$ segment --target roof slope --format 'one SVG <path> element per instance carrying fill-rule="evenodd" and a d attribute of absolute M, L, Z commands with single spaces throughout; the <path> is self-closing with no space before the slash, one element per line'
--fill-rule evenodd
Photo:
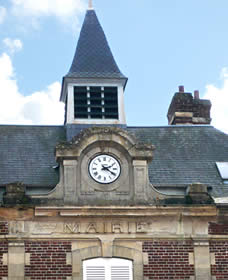
<path fill-rule="evenodd" d="M 94 10 L 87 10 L 87 11 L 81 31 L 74 58 L 69 72 L 65 77 L 90 78 L 126 78 L 120 71 L 115 61 L 109 46 L 103 30 L 99 22 Z"/>
<path fill-rule="evenodd" d="M 203 183 L 209 186 L 213 187 L 213 195 L 219 196 L 228 193 L 228 185 L 223 184 L 223 182 L 217 170 L 215 162 L 222 161 L 228 162 L 228 135 L 225 134 L 211 126 L 200 126 L 195 125 L 191 126 L 178 126 L 156 127 L 149 127 L 145 128 L 141 127 L 136 127 L 128 128 L 128 131 L 133 133 L 140 141 L 152 143 L 155 147 L 154 158 L 149 167 L 149 175 L 151 183 L 157 186 L 182 186 L 198 182 Z"/>
<path fill-rule="evenodd" d="M 56 165 L 54 153 L 55 145 L 59 142 L 65 140 L 65 130 L 63 126 L 6 126 L 0 126 L 0 185 L 15 182 L 22 182 L 27 185 L 46 187 L 44 186 L 54 186 L 58 183 L 59 177 L 58 170 L 52 168 Z"/>
<path fill-rule="evenodd" d="M 154 158 L 149 167 L 149 175 L 151 183 L 155 186 L 186 186 L 192 183 L 199 182 L 207 185 L 213 187 L 212 195 L 217 196 L 228 195 L 228 186 L 223 183 L 215 164 L 217 162 L 228 162 L 228 135 L 221 132 L 211 126 L 168 126 L 164 127 L 130 127 L 126 128 L 128 132 L 134 134 L 139 141 L 155 145 Z M 0 126 L 0 186 L 12 182 L 19 181 L 31 186 L 55 186 L 58 182 L 58 170 L 52 168 L 56 165 L 54 153 L 56 143 L 66 140 L 67 135 L 76 135 L 86 126 L 71 125 L 66 127 L 62 126 Z"/>

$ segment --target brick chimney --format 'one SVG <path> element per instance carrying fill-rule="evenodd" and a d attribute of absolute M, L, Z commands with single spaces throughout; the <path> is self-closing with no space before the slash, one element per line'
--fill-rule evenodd
<path fill-rule="evenodd" d="M 211 104 L 210 100 L 200 99 L 199 91 L 194 91 L 194 96 L 190 93 L 185 92 L 184 86 L 179 86 L 179 92 L 176 92 L 169 107 L 167 116 L 169 125 L 179 125 L 192 124 L 196 125 L 203 124 L 210 124 L 211 122 L 210 114 Z"/>

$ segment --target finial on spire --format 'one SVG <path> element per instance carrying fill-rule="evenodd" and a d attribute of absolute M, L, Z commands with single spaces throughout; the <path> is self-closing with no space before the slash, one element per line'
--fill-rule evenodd
<path fill-rule="evenodd" d="M 89 0 L 89 4 L 88 8 L 89 10 L 93 10 L 93 4 L 92 0 Z"/>

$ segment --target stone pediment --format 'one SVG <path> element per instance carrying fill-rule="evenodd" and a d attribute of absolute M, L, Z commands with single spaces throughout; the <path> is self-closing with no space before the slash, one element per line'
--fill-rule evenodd
<path fill-rule="evenodd" d="M 198 184 L 198 188 L 189 187 L 188 192 L 186 196 L 168 195 L 158 192 L 150 183 L 148 173 L 148 164 L 152 161 L 154 146 L 150 144 L 145 144 L 138 141 L 134 136 L 123 129 L 112 127 L 92 127 L 84 130 L 69 142 L 65 142 L 59 143 L 56 147 L 56 159 L 59 163 L 60 181 L 54 190 L 45 196 L 34 196 L 32 197 L 40 200 L 44 206 L 45 201 L 50 205 L 57 202 L 58 204 L 71 206 L 107 206 L 111 205 L 116 206 L 151 205 L 178 204 L 190 204 L 194 203 L 199 204 L 210 204 L 211 202 L 205 186 Z"/>
<path fill-rule="evenodd" d="M 84 130 L 69 142 L 60 143 L 56 147 L 56 158 L 60 165 L 60 185 L 57 187 L 63 189 L 64 203 L 71 205 L 130 205 L 132 204 L 147 203 L 149 196 L 148 190 L 150 185 L 148 175 L 148 163 L 152 160 L 154 147 L 153 145 L 140 143 L 133 135 L 120 128 L 114 127 L 92 127 Z M 95 162 L 93 168 L 91 166 L 91 161 Z M 119 175 L 115 177 L 117 171 Z M 100 164 L 99 161 L 105 161 Z M 93 175 L 93 169 L 95 170 Z"/>
<path fill-rule="evenodd" d="M 151 161 L 153 157 L 153 150 L 156 148 L 152 145 L 139 142 L 136 139 L 133 135 L 120 128 L 114 127 L 92 127 L 82 131 L 69 142 L 60 143 L 56 147 L 56 158 L 58 159 L 64 157 L 64 158 L 71 157 L 79 157 L 83 151 L 91 145 L 94 145 L 96 142 L 96 145 L 118 145 L 127 151 L 132 158 L 137 159 L 146 159 L 147 161 Z"/>

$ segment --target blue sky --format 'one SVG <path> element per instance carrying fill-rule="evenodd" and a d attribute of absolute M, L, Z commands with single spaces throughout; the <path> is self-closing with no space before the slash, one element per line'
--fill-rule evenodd
<path fill-rule="evenodd" d="M 178 85 L 184 85 L 187 92 L 200 91 L 201 98 L 210 98 L 213 104 L 212 111 L 213 125 L 228 133 L 228 0 L 193 0 L 189 1 L 177 0 L 142 0 L 138 1 L 130 0 L 117 0 L 113 1 L 93 0 L 96 12 L 105 32 L 115 58 L 121 70 L 129 79 L 125 94 L 125 105 L 128 125 L 139 126 L 148 126 L 167 125 L 166 114 L 173 95 L 177 91 Z M 61 124 L 63 120 L 63 106 L 58 101 L 62 77 L 68 72 L 71 64 L 80 30 L 88 3 L 88 0 L 0 0 L 0 92 L 1 96 L 0 113 L 0 124 Z"/>

